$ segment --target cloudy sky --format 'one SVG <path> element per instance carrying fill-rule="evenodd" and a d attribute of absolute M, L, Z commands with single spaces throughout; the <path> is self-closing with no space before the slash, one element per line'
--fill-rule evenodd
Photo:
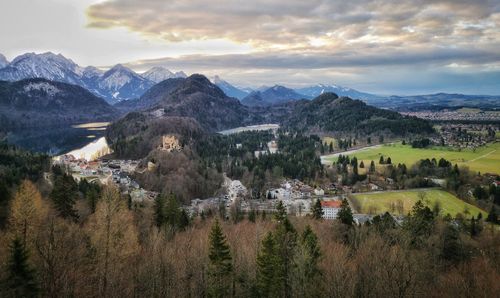
<path fill-rule="evenodd" d="M 232 0 L 1 0 L 0 5 L 0 51 L 10 60 L 21 53 L 50 51 L 62 54 L 83 66 L 90 65 L 105 67 L 118 63 L 125 63 L 138 72 L 155 65 L 163 65 L 172 70 L 203 73 L 210 76 L 218 74 L 232 83 L 242 86 L 257 86 L 277 83 L 295 87 L 318 83 L 337 84 L 379 94 L 410 94 L 440 92 L 457 92 L 473 94 L 500 94 L 500 0 Z"/>

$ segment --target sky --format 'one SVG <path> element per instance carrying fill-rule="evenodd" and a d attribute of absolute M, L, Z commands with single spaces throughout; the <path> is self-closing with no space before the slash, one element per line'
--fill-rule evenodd
<path fill-rule="evenodd" d="M 82 66 L 92 65 L 105 68 L 121 62 L 139 72 L 161 65 L 175 71 L 183 70 L 187 73 L 202 73 L 208 76 L 218 75 L 235 85 L 252 87 L 277 84 L 298 87 L 320 83 L 340 85 L 378 94 L 423 94 L 439 92 L 500 95 L 500 0 L 251 0 L 1 0 L 0 5 L 0 52 L 10 60 L 25 52 L 47 52 L 60 53 Z"/>

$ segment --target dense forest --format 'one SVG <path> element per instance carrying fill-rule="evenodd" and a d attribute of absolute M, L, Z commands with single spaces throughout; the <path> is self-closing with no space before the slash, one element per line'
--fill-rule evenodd
<path fill-rule="evenodd" d="M 433 129 L 429 122 L 415 117 L 405 117 L 396 112 L 377 108 L 370 106 L 359 100 L 355 100 L 345 97 L 339 98 L 336 94 L 330 93 L 325 93 L 310 101 L 303 101 L 299 103 L 291 114 L 283 120 L 283 126 L 287 128 L 302 131 L 347 133 L 355 133 L 361 135 L 379 134 L 383 133 L 395 136 L 405 136 L 415 134 L 428 134 L 433 133 Z"/>
<path fill-rule="evenodd" d="M 283 204 L 279 205 L 275 214 L 251 214 L 236 221 L 221 221 L 217 215 L 189 218 L 178 206 L 173 196 L 161 196 L 152 207 L 134 208 L 114 188 L 101 188 L 94 210 L 86 214 L 79 211 L 81 207 L 67 209 L 60 206 L 90 205 L 92 201 L 67 195 L 65 202 L 63 192 L 57 191 L 48 197 L 42 196 L 33 182 L 24 181 L 14 195 L 7 226 L 0 231 L 0 296 L 5 297 L 223 297 L 440 297 L 495 297 L 500 290 L 500 233 L 482 220 L 458 222 L 438 217 L 420 202 L 415 205 L 407 218 L 401 223 L 388 214 L 377 216 L 367 225 L 355 226 L 349 204 L 343 202 L 338 221 L 317 220 L 316 212 L 310 217 L 287 217 Z M 68 188 L 73 192 L 92 191 L 67 181 L 57 188 Z M 76 210 L 78 216 L 66 216 Z"/>
<path fill-rule="evenodd" d="M 0 142 L 0 227 L 4 226 L 8 210 L 8 204 L 13 192 L 23 179 L 29 179 L 35 181 L 41 180 L 43 172 L 48 170 L 50 166 L 50 160 L 49 155 L 33 153 L 2 142 Z"/>

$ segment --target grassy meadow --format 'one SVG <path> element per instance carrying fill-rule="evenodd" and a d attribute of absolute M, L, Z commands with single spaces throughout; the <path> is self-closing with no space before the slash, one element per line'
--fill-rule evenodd
<path fill-rule="evenodd" d="M 402 145 L 401 143 L 389 144 L 360 151 L 352 153 L 345 152 L 347 156 L 356 156 L 359 160 L 363 160 L 365 165 L 369 165 L 371 160 L 375 161 L 377 166 L 381 155 L 385 158 L 390 157 L 393 164 L 404 163 L 409 167 L 421 159 L 444 158 L 455 164 L 468 167 L 473 171 L 477 171 L 484 173 L 500 174 L 500 142 L 495 142 L 474 150 L 469 149 L 461 150 L 453 149 L 445 147 L 419 148 L 413 148 L 409 145 Z M 326 160 L 331 162 L 336 161 L 339 157 L 327 157 Z"/>
<path fill-rule="evenodd" d="M 355 210 L 359 213 L 367 213 L 378 214 L 388 211 L 392 213 L 406 215 L 421 197 L 421 193 L 425 194 L 423 197 L 423 202 L 432 209 L 436 202 L 439 202 L 442 215 L 446 215 L 448 213 L 453 216 L 459 213 L 469 216 L 476 216 L 481 212 L 486 219 L 487 213 L 475 206 L 465 202 L 459 199 L 453 195 L 443 190 L 437 189 L 426 189 L 424 190 L 414 190 L 396 191 L 378 192 L 354 194 L 350 199 Z"/>

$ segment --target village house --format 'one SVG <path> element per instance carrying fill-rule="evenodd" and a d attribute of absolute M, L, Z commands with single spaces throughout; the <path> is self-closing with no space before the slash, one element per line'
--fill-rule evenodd
<path fill-rule="evenodd" d="M 332 201 L 321 201 L 321 203 L 323 214 L 323 218 L 326 219 L 336 219 L 340 210 L 342 202 L 339 200 L 336 200 Z"/>

